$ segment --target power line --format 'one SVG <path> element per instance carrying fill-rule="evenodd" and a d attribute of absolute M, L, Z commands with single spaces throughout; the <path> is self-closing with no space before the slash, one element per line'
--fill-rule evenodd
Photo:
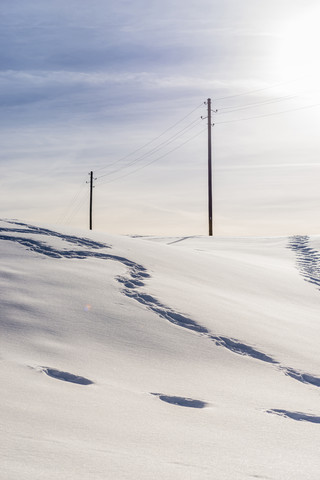
<path fill-rule="evenodd" d="M 73 208 L 77 201 L 81 193 L 83 193 L 85 185 L 86 185 L 86 180 L 85 180 L 81 183 L 80 187 L 75 194 L 66 210 L 61 214 L 57 222 L 59 224 L 63 224 L 66 220 L 66 219 L 69 215 L 69 213 Z"/>
<path fill-rule="evenodd" d="M 312 108 L 319 106 L 320 106 L 320 103 L 316 103 L 318 104 L 314 104 L 295 108 L 273 113 L 265 114 L 258 115 L 245 118 L 236 119 L 232 120 L 228 120 L 214 123 L 217 125 L 220 124 L 232 123 L 236 122 L 249 120 L 259 118 L 274 116 L 283 114 L 295 111 Z"/>
<path fill-rule="evenodd" d="M 196 119 L 162 142 L 143 154 L 128 163 L 117 168 L 98 177 L 98 179 L 118 173 L 135 165 L 139 162 L 144 161 L 153 155 L 171 144 L 195 128 L 201 123 L 200 119 Z M 117 181 L 133 174 L 159 161 L 185 145 L 203 133 L 207 129 L 202 130 L 167 152 L 160 156 L 153 159 L 122 175 L 102 183 L 97 184 L 100 186 Z M 61 222 L 69 222 L 74 215 L 76 215 L 86 199 L 86 195 L 83 190 L 86 183 L 84 181 L 73 198 L 65 214 L 60 217 Z M 315 103 L 310 105 L 306 105 L 281 111 L 241 118 L 215 122 L 218 125 L 274 116 L 301 110 L 313 108 L 320 106 L 320 103 Z M 244 105 L 235 105 L 227 107 L 223 107 L 219 110 L 229 110 L 221 113 L 224 114 L 229 114 L 252 107 L 258 107 L 292 99 L 297 97 L 288 95 L 271 100 L 260 102 L 256 102 Z M 107 166 L 100 168 L 102 170 L 118 163 L 151 144 L 160 138 L 166 133 L 174 128 L 193 113 L 204 104 L 202 103 L 173 125 L 152 140 L 133 152 Z M 243 94 L 235 95 L 218 99 L 232 98 L 249 94 L 275 87 L 275 86 L 256 90 Z"/>
<path fill-rule="evenodd" d="M 85 202 L 87 202 L 87 190 L 83 190 L 82 193 L 81 197 L 78 200 L 77 205 L 76 203 L 73 209 L 68 216 L 68 217 L 65 218 L 64 223 L 67 225 L 69 225 L 70 221 L 71 221 L 72 217 L 76 216 L 78 212 Z"/>
<path fill-rule="evenodd" d="M 201 119 L 196 119 L 174 135 L 168 139 L 144 154 L 137 158 L 133 160 L 129 163 L 118 168 L 112 171 L 99 176 L 98 179 L 111 175 L 131 166 L 140 161 L 150 156 L 169 145 L 186 134 L 187 132 L 191 130 L 197 126 L 201 123 Z"/>
<path fill-rule="evenodd" d="M 110 167 L 122 161 L 140 151 L 156 141 L 183 121 L 191 115 L 202 106 L 203 106 L 203 103 L 199 105 L 187 114 L 182 118 L 169 127 L 160 134 L 137 149 L 122 157 L 108 165 L 95 169 L 95 173 L 100 171 Z"/>
<path fill-rule="evenodd" d="M 237 105 L 226 107 L 217 108 L 220 113 L 222 109 L 223 110 L 231 110 L 227 112 L 222 112 L 222 114 L 228 114 L 233 112 L 236 111 L 250 108 L 260 106 L 276 103 L 284 101 L 291 99 L 297 98 L 297 95 L 293 96 L 291 95 L 287 95 L 289 96 L 284 96 L 277 99 L 260 102 L 257 102 L 249 104 L 241 105 Z"/>
<path fill-rule="evenodd" d="M 134 170 L 114 179 L 104 182 L 98 186 L 101 186 L 116 181 L 133 174 L 140 170 L 145 168 L 158 161 L 167 156 L 171 153 L 177 150 L 197 137 L 207 130 L 207 126 L 205 129 L 203 129 L 195 135 L 190 138 L 178 146 L 161 156 L 154 159 L 146 164 L 141 166 Z"/>
<path fill-rule="evenodd" d="M 250 95 L 256 93 L 270 89 L 276 88 L 276 87 L 295 82 L 301 78 L 305 78 L 304 77 L 300 77 L 295 79 L 283 82 L 281 82 L 271 85 L 257 89 L 237 94 L 216 98 L 215 101 L 217 101 L 244 96 Z"/>
<path fill-rule="evenodd" d="M 129 163 L 113 171 L 100 176 L 99 178 L 115 173 L 129 167 L 142 160 L 152 155 L 169 145 L 174 141 L 182 137 L 189 131 L 196 127 L 195 123 L 201 123 L 200 119 L 196 119 L 177 132 L 166 140 L 157 145 L 152 149 Z M 71 201 L 69 206 L 61 216 L 58 222 L 69 224 L 71 218 L 76 215 L 86 200 L 87 194 L 84 189 L 87 183 L 85 179 Z M 112 163 L 105 167 L 101 167 L 98 171 L 109 167 L 129 157 L 149 145 L 153 143 L 182 122 L 191 115 L 203 105 L 203 102 L 156 137 L 138 149 Z M 115 181 L 125 176 L 133 174 L 134 172 L 146 167 L 159 160 L 182 146 L 186 143 L 192 140 L 195 136 L 163 155 L 140 167 L 135 170 L 110 181 Z"/>

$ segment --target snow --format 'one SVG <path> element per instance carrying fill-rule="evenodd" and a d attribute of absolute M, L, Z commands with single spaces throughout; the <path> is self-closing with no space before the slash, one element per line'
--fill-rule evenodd
<path fill-rule="evenodd" d="M 1 306 L 1 380 L 3 392 L 0 398 L 1 426 L 3 443 L 0 476 L 2 480 L 102 479 L 229 479 L 319 480 L 320 415 L 319 398 L 320 376 L 319 340 L 320 270 L 320 237 L 228 238 L 188 237 L 184 238 L 130 237 L 29 225 L 4 219 L 0 224 L 1 269 L 0 278 Z"/>

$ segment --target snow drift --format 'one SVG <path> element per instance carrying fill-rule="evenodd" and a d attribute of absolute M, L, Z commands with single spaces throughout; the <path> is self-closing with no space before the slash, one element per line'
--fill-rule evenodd
<path fill-rule="evenodd" d="M 320 405 L 319 313 L 320 299 L 320 238 L 303 236 L 287 238 L 211 238 L 197 237 L 175 238 L 132 238 L 45 228 L 8 220 L 0 222 L 1 272 L 1 379 L 3 390 L 1 397 L 2 456 L 0 477 L 5 480 L 66 479 L 214 479 L 319 479 Z"/>

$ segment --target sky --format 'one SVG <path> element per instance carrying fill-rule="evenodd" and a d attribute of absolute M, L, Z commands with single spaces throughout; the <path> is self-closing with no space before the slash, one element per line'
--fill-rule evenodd
<path fill-rule="evenodd" d="M 93 228 L 104 232 L 138 235 L 207 235 L 207 99 L 212 98 L 214 234 L 224 236 L 314 234 L 320 233 L 320 178 L 319 139 L 320 103 L 319 81 L 320 71 L 318 56 L 320 8 L 317 1 L 307 0 L 201 0 L 197 2 L 137 0 L 133 2 L 109 0 L 73 1 L 23 0 L 2 0 L 0 8 L 1 57 L 0 86 L 1 161 L 0 216 L 28 221 L 89 228 L 89 171 L 94 172 L 93 209 Z"/>

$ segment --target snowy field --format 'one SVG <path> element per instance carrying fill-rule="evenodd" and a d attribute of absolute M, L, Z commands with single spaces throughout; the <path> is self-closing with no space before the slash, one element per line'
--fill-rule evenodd
<path fill-rule="evenodd" d="M 189 237 L 185 238 L 124 237 L 39 227 L 9 220 L 0 222 L 1 270 L 1 348 L 0 355 L 2 394 L 0 398 L 2 448 L 0 480 L 181 480 L 240 480 L 244 479 L 289 480 L 320 480 L 320 318 L 320 237 L 236 238 Z"/>

